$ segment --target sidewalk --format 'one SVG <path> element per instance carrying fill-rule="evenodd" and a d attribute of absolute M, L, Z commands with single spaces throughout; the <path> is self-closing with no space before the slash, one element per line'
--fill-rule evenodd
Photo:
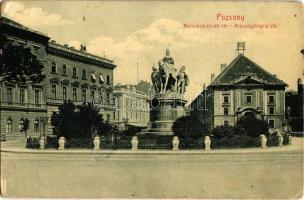
<path fill-rule="evenodd" d="M 291 145 L 284 145 L 281 147 L 276 146 L 274 147 L 268 147 L 263 149 L 261 148 L 250 148 L 228 149 L 213 149 L 208 151 L 202 150 L 180 150 L 176 151 L 170 150 L 141 150 L 143 149 L 136 150 L 132 150 L 128 149 L 124 150 L 106 150 L 100 149 L 102 150 L 82 149 L 67 149 L 63 150 L 51 149 L 27 149 L 21 146 L 16 146 L 16 142 L 1 142 L 1 152 L 9 153 L 30 154 L 67 154 L 88 155 L 93 154 L 116 155 L 132 155 L 136 154 L 159 155 L 175 155 L 184 154 L 188 155 L 195 154 L 193 155 L 202 154 L 235 154 L 254 153 L 285 152 L 303 152 L 303 144 L 304 138 L 294 137 L 293 136 Z"/>

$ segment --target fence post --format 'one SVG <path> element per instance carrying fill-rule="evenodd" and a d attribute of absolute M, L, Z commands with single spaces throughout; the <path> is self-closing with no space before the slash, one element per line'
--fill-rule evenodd
<path fill-rule="evenodd" d="M 97 134 L 94 138 L 93 145 L 94 143 L 94 149 L 92 150 L 100 150 L 100 138 Z"/>
<path fill-rule="evenodd" d="M 267 147 L 266 142 L 267 144 L 267 139 L 265 135 L 263 134 L 261 134 L 260 137 L 260 142 L 261 148 L 266 148 Z"/>
<path fill-rule="evenodd" d="M 45 141 L 43 136 L 41 136 L 39 140 L 39 145 L 40 145 L 39 149 L 45 149 Z"/>
<path fill-rule="evenodd" d="M 137 136 L 133 136 L 131 140 L 132 149 L 130 150 L 138 150 L 138 140 Z"/>
<path fill-rule="evenodd" d="M 65 144 L 66 142 L 64 137 L 62 136 L 61 136 L 58 141 L 58 146 L 59 144 L 58 150 L 64 150 L 65 148 Z"/>
<path fill-rule="evenodd" d="M 172 142 L 173 148 L 171 149 L 175 151 L 179 150 L 179 140 L 177 136 L 174 136 Z"/>
<path fill-rule="evenodd" d="M 283 146 L 283 137 L 281 133 L 277 133 L 278 141 L 278 146 Z"/>
<path fill-rule="evenodd" d="M 210 145 L 211 147 L 211 140 L 209 136 L 205 136 L 204 141 L 205 147 L 205 151 L 211 150 Z"/>

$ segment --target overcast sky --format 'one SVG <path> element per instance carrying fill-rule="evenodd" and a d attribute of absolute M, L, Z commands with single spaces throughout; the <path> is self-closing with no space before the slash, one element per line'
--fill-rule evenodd
<path fill-rule="evenodd" d="M 2 14 L 7 17 L 34 29 L 47 34 L 53 39 L 62 44 L 67 43 L 79 49 L 80 44 L 85 44 L 89 52 L 112 59 L 118 66 L 114 72 L 114 83 L 128 83 L 135 84 L 137 80 L 136 71 L 136 66 L 139 62 L 139 79 L 150 81 L 151 66 L 165 55 L 165 49 L 169 48 L 178 68 L 184 64 L 187 68 L 187 72 L 190 78 L 190 84 L 187 90 L 189 97 L 195 97 L 201 92 L 203 83 L 210 84 L 210 73 L 220 74 L 220 64 L 225 63 L 229 64 L 236 56 L 236 42 L 241 41 L 246 41 L 246 48 L 245 55 L 268 71 L 289 84 L 289 89 L 296 89 L 296 80 L 302 76 L 303 68 L 303 56 L 299 51 L 304 48 L 302 33 L 303 29 L 303 8 L 300 3 L 292 2 L 287 3 L 255 2 L 184 2 L 180 1 L 168 2 L 140 2 L 136 1 L 125 2 L 119 1 L 115 2 L 77 1 L 6 1 L 2 7 Z M 209 29 L 183 28 L 184 23 L 189 24 L 212 24 L 225 23 L 233 26 L 227 29 Z M 236 24 L 277 24 L 277 29 L 237 29 L 232 27 Z M 244 15 L 244 21 L 223 21 L 217 20 L 217 13 L 224 15 Z"/>

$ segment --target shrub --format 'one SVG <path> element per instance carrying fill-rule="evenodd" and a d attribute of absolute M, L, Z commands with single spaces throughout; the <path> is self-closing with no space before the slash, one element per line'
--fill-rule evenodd
<path fill-rule="evenodd" d="M 212 136 L 213 134 L 214 138 L 218 139 L 225 138 L 225 137 L 229 138 L 233 137 L 236 133 L 235 128 L 232 126 L 226 125 L 223 125 L 215 127 L 212 131 Z"/>
<path fill-rule="evenodd" d="M 174 135 L 180 138 L 185 138 L 187 137 L 192 138 L 196 138 L 203 137 L 205 133 L 205 128 L 203 124 L 198 120 L 198 118 L 192 115 L 188 116 L 184 116 L 177 119 L 173 124 L 172 129 L 174 133 Z"/>
<path fill-rule="evenodd" d="M 244 135 L 233 135 L 235 136 L 228 138 L 230 137 L 216 138 L 211 138 L 211 148 L 217 149 L 218 148 L 239 148 L 254 147 L 258 147 L 259 145 L 259 140 L 258 138 L 254 138 L 250 136 Z"/>
<path fill-rule="evenodd" d="M 33 137 L 29 137 L 28 139 L 27 137 L 26 148 L 33 149 L 38 149 L 40 147 L 39 142 L 39 138 Z"/>
<path fill-rule="evenodd" d="M 47 136 L 46 139 L 46 148 L 57 148 L 58 146 L 58 138 L 56 137 Z"/>
<path fill-rule="evenodd" d="M 254 137 L 258 137 L 262 134 L 268 135 L 268 126 L 267 122 L 257 118 L 253 115 L 246 115 L 242 117 L 237 121 L 236 126 L 241 127 L 243 127 L 245 130 L 247 135 Z"/>

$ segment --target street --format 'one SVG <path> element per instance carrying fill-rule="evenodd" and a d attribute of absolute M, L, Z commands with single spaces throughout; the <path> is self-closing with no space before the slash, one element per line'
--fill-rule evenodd
<path fill-rule="evenodd" d="M 303 157 L 302 150 L 296 151 L 244 153 L 224 154 L 186 154 L 182 153 L 174 154 L 91 154 L 87 155 L 69 154 L 30 154 L 2 152 L 1 175 L 6 184 L 4 195 L 11 197 L 51 197 L 106 198 L 216 198 L 293 198 L 300 197 L 303 189 Z"/>

